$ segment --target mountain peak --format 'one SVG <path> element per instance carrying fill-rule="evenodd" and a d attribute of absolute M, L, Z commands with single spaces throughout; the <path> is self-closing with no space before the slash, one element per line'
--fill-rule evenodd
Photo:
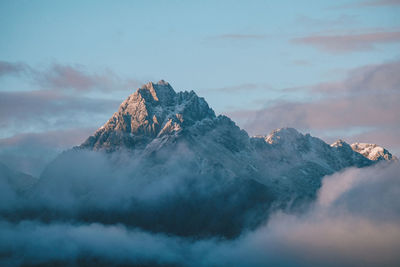
<path fill-rule="evenodd" d="M 188 92 L 180 92 L 176 93 L 170 84 L 163 79 L 156 83 L 150 82 L 140 87 L 121 104 L 118 111 L 109 119 L 107 123 L 97 130 L 94 135 L 89 138 L 80 146 L 84 148 L 112 150 L 120 148 L 136 148 L 143 147 L 150 143 L 153 139 L 167 135 L 175 136 L 181 132 L 183 128 L 191 125 L 206 118 L 214 118 L 215 114 L 204 99 L 197 96 L 194 91 Z"/>
<path fill-rule="evenodd" d="M 156 83 L 159 85 L 169 85 L 169 83 L 162 79 Z"/>
<path fill-rule="evenodd" d="M 149 92 L 151 96 L 153 101 L 169 104 L 171 103 L 171 99 L 176 95 L 176 93 L 169 83 L 163 80 L 160 80 L 160 81 L 156 83 L 150 82 L 146 84 L 145 84 L 140 88 L 137 91 L 138 95 L 139 94 L 147 100 L 149 100 L 148 94 Z"/>
<path fill-rule="evenodd" d="M 338 148 L 348 151 L 354 151 L 360 154 L 366 158 L 373 161 L 387 160 L 388 161 L 397 161 L 398 159 L 389 152 L 389 151 L 382 147 L 375 144 L 363 143 L 354 143 L 350 145 L 343 140 L 341 139 L 340 139 L 331 144 L 331 147 Z"/>
<path fill-rule="evenodd" d="M 389 161 L 398 161 L 397 157 L 393 156 L 389 151 L 382 147 L 377 145 L 378 144 L 360 143 L 353 143 L 352 145 L 351 143 L 351 148 L 355 151 L 361 154 L 367 158 L 374 161 L 386 160 Z"/>
<path fill-rule="evenodd" d="M 303 137 L 304 136 L 295 129 L 286 127 L 287 128 L 280 128 L 276 129 L 270 133 L 270 134 L 265 137 L 265 141 L 270 144 L 274 144 L 284 142 L 292 142 L 299 138 Z"/>
<path fill-rule="evenodd" d="M 338 140 L 331 144 L 331 147 L 336 147 L 334 148 L 341 147 L 349 147 L 350 149 L 350 145 L 343 140 L 342 139 L 338 139 Z"/>

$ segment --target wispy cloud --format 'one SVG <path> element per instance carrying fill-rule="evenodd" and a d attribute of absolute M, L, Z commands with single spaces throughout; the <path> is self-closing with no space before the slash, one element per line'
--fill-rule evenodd
<path fill-rule="evenodd" d="M 357 2 L 353 2 L 345 4 L 334 6 L 333 5 L 332 9 L 346 9 L 351 8 L 349 9 L 364 8 L 372 7 L 370 8 L 385 7 L 392 7 L 400 5 L 400 0 L 361 0 Z"/>
<path fill-rule="evenodd" d="M 0 126 L 2 130 L 3 137 L 13 134 L 24 132 L 62 129 L 81 126 L 86 127 L 102 123 L 117 108 L 120 101 L 85 97 L 81 96 L 69 96 L 56 91 L 47 91 L 41 90 L 39 91 L 17 92 L 0 92 Z"/>
<path fill-rule="evenodd" d="M 228 40 L 258 40 L 265 39 L 269 36 L 268 35 L 262 34 L 222 34 L 220 35 L 212 36 L 211 39 Z"/>
<path fill-rule="evenodd" d="M 376 32 L 360 34 L 329 35 L 311 35 L 306 37 L 291 39 L 292 43 L 298 44 L 309 45 L 321 50 L 332 53 L 347 53 L 351 52 L 360 51 L 373 50 L 377 44 L 394 43 L 400 42 L 400 31 L 395 31 L 391 32 Z"/>
<path fill-rule="evenodd" d="M 302 66 L 308 66 L 313 64 L 309 61 L 307 60 L 295 60 L 291 62 L 295 65 Z"/>
<path fill-rule="evenodd" d="M 212 88 L 203 90 L 202 91 L 220 93 L 218 92 L 227 93 L 231 93 L 252 92 L 262 90 L 271 90 L 272 88 L 271 86 L 267 84 L 253 83 L 246 83 L 242 84 L 236 85 L 222 87 L 218 88 Z"/>
<path fill-rule="evenodd" d="M 0 139 L 0 147 L 3 148 L 16 145 L 20 145 L 24 146 L 31 145 L 45 147 L 62 148 L 66 148 L 78 145 L 83 142 L 86 138 L 96 130 L 96 128 L 81 128 L 77 129 L 70 129 L 53 131 L 49 131 L 38 133 L 28 133 L 18 134 L 14 136 L 6 138 Z"/>
<path fill-rule="evenodd" d="M 24 72 L 29 71 L 30 71 L 30 68 L 26 64 L 18 62 L 19 63 L 13 63 L 4 61 L 0 61 L 0 78 L 1 76 L 14 75 L 18 75 Z"/>
<path fill-rule="evenodd" d="M 315 18 L 303 15 L 299 15 L 301 16 L 298 16 L 296 20 L 295 19 L 296 24 L 301 24 L 307 27 L 331 27 L 329 28 L 341 26 L 339 27 L 348 26 L 356 23 L 356 16 L 346 15 L 342 15 L 338 17 L 333 19 L 323 18 Z"/>
<path fill-rule="evenodd" d="M 0 76 L 20 76 L 44 89 L 71 90 L 85 92 L 94 90 L 107 91 L 126 90 L 130 88 L 136 88 L 144 83 L 136 79 L 122 78 L 110 70 L 105 70 L 99 73 L 97 72 L 89 72 L 84 66 L 78 65 L 53 64 L 45 68 L 35 68 L 25 63 L 19 62 L 14 62 L 0 61 Z"/>
<path fill-rule="evenodd" d="M 391 6 L 400 5 L 400 0 L 372 0 L 368 1 L 363 1 L 350 5 L 347 6 L 349 7 L 370 7 L 387 6 Z"/>
<path fill-rule="evenodd" d="M 89 90 L 95 87 L 102 87 L 106 84 L 110 84 L 110 79 L 112 79 L 113 73 L 99 75 L 97 74 L 90 74 L 76 67 L 55 64 L 47 72 L 39 73 L 35 77 L 38 82 L 44 87 L 53 88 L 68 89 L 70 88 L 84 91 Z"/>

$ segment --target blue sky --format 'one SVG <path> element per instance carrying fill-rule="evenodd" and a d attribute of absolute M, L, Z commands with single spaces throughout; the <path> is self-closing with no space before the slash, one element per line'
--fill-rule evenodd
<path fill-rule="evenodd" d="M 177 89 L 210 89 L 249 83 L 264 83 L 276 88 L 294 87 L 337 78 L 342 71 L 359 66 L 393 59 L 399 51 L 399 44 L 379 44 L 372 50 L 338 54 L 329 54 L 306 45 L 291 43 L 292 39 L 319 34 L 338 34 L 376 32 L 378 28 L 385 31 L 397 31 L 400 26 L 399 7 L 389 6 L 356 7 L 359 1 L 135 1 L 2 1 L 0 5 L 1 29 L 0 58 L 5 61 L 24 62 L 37 67 L 55 62 L 65 64 L 81 64 L 91 70 L 110 69 L 121 75 L 145 81 L 163 79 L 170 81 Z M 3 81 L 0 90 L 10 90 Z"/>
<path fill-rule="evenodd" d="M 335 92 L 346 89 L 347 100 L 361 84 L 368 87 L 360 77 L 357 84 L 351 78 L 354 73 L 370 75 L 369 71 L 390 77 L 396 72 L 400 54 L 400 0 L 311 1 L 5 1 L 0 1 L 0 92 L 2 96 L 0 144 L 0 152 L 11 151 L 11 143 L 18 145 L 21 135 L 41 135 L 63 133 L 75 133 L 77 137 L 64 145 L 78 144 L 87 133 L 103 124 L 121 102 L 141 84 L 150 81 L 167 80 L 177 91 L 194 90 L 206 99 L 216 112 L 229 115 L 251 134 L 266 133 L 276 126 L 291 126 L 332 139 L 337 137 L 335 133 L 347 134 L 350 141 L 364 134 L 375 132 L 381 125 L 376 123 L 353 125 L 358 117 L 346 124 L 338 123 L 336 128 L 317 125 L 312 118 L 304 124 L 276 116 L 281 122 L 260 127 L 256 118 L 265 118 L 265 112 L 284 103 L 290 107 L 309 102 L 314 109 L 318 101 L 336 98 Z M 381 141 L 399 151 L 399 144 L 381 133 L 371 141 Z M 398 95 L 398 80 L 394 80 L 387 86 L 393 94 L 388 96 L 385 90 L 385 100 Z M 388 120 L 384 131 L 398 133 L 397 120 Z M 364 114 L 360 102 L 355 113 Z M 364 98 L 364 105 L 374 105 Z M 329 96 L 325 93 L 328 86 Z"/>

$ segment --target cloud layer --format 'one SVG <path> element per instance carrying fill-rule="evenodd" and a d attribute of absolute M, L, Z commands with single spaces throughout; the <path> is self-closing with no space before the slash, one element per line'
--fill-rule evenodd
<path fill-rule="evenodd" d="M 327 266 L 374 266 L 379 265 L 396 266 L 400 261 L 397 249 L 400 244 L 400 207 L 397 199 L 400 192 L 400 167 L 397 163 L 376 165 L 365 169 L 349 169 L 325 178 L 317 201 L 306 213 L 297 215 L 277 212 L 265 225 L 253 231 L 247 232 L 238 238 L 230 241 L 217 239 L 189 239 L 146 232 L 120 224 L 114 225 L 106 225 L 98 223 L 64 222 L 42 223 L 30 220 L 11 223 L 4 220 L 0 221 L 0 253 L 5 256 L 1 258 L 1 263 L 10 265 L 52 263 L 121 264 L 204 266 L 216 265 L 221 266 L 263 266 L 267 265 L 296 266 L 322 265 Z"/>
<path fill-rule="evenodd" d="M 32 175 L 38 177 L 46 165 L 58 155 L 62 151 L 80 144 L 97 129 L 93 128 L 65 129 L 60 130 L 48 131 L 37 133 L 24 133 L 15 135 L 11 137 L 0 139 L 0 162 L 12 168 Z"/>

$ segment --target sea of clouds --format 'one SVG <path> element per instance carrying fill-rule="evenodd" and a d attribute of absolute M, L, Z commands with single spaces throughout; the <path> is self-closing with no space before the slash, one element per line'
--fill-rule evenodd
<path fill-rule="evenodd" d="M 77 167 L 73 170 L 63 170 L 59 173 L 75 175 L 56 177 L 54 181 L 43 179 L 41 188 L 32 194 L 19 193 L 6 179 L 0 179 L 0 264 L 9 266 L 49 264 L 105 265 L 176 266 L 262 266 L 270 265 L 291 266 L 323 265 L 328 266 L 397 266 L 400 262 L 398 248 L 400 244 L 400 165 L 396 163 L 381 163 L 363 169 L 351 168 L 324 178 L 316 200 L 306 211 L 294 213 L 276 210 L 260 225 L 255 228 L 248 227 L 238 236 L 229 239 L 217 235 L 203 237 L 176 235 L 159 231 L 147 231 L 122 221 L 95 220 L 77 216 L 58 216 L 63 213 L 72 214 L 93 209 L 97 206 L 105 207 L 104 212 L 115 209 L 128 212 L 130 206 L 124 206 L 132 193 L 140 200 L 160 206 L 169 204 L 170 196 L 180 195 L 184 201 L 193 197 L 204 200 L 182 184 L 188 178 L 184 175 L 168 174 L 172 169 L 164 169 L 166 179 L 127 179 L 127 168 L 116 171 L 95 154 L 88 153 L 75 160 L 82 162 L 82 168 Z M 19 217 L 18 212 L 26 211 L 26 207 L 42 208 L 51 214 L 46 217 L 28 214 Z M 204 182 L 196 185 L 195 189 L 207 197 L 207 192 L 220 192 L 221 188 L 213 189 L 214 184 Z M 244 198 L 225 201 L 227 207 L 243 202 Z M 229 220 L 239 215 L 240 210 L 233 209 L 237 214 L 231 214 L 223 224 L 230 228 Z M 177 170 L 173 159 L 163 165 Z M 141 177 L 145 174 L 129 172 L 129 176 Z M 84 173 L 86 169 L 96 170 L 96 175 Z M 219 217 L 215 214 L 207 214 L 209 221 Z M 91 188 L 90 194 L 82 194 L 87 188 Z M 65 168 L 61 163 L 54 168 Z M 88 168 L 88 164 L 95 164 L 94 168 Z M 199 212 L 193 207 L 192 214 Z M 194 223 L 187 219 L 188 224 Z"/>

